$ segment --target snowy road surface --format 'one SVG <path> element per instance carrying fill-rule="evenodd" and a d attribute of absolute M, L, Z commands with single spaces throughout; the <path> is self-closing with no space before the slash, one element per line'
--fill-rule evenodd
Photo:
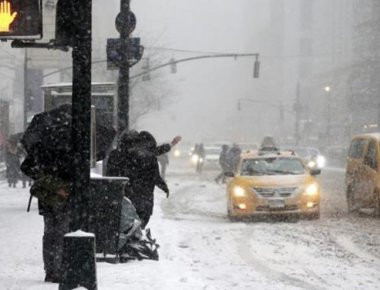
<path fill-rule="evenodd" d="M 340 170 L 326 170 L 319 178 L 323 187 L 322 212 L 320 221 L 293 221 L 239 222 L 231 223 L 226 217 L 226 196 L 224 186 L 215 184 L 213 178 L 217 172 L 207 172 L 201 177 L 196 175 L 189 169 L 178 170 L 170 168 L 168 179 L 171 190 L 171 197 L 167 200 L 162 192 L 156 191 L 156 205 L 150 225 L 153 235 L 160 244 L 160 261 L 139 261 L 115 265 L 98 262 L 97 269 L 99 289 L 150 289 L 210 289 L 380 289 L 380 220 L 367 216 L 347 215 L 343 187 L 344 173 Z M 34 200 L 30 214 L 25 211 L 28 198 L 28 191 L 24 189 L 8 189 L 7 184 L 0 182 L 0 289 L 58 289 L 57 284 L 42 283 L 44 277 L 41 252 L 42 219 L 37 213 L 37 206 Z"/>

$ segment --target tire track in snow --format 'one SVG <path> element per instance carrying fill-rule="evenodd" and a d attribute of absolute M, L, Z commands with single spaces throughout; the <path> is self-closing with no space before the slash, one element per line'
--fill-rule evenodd
<path fill-rule="evenodd" d="M 250 245 L 248 242 L 249 241 L 245 232 L 244 235 L 240 237 L 235 239 L 237 246 L 237 251 L 240 257 L 248 264 L 252 265 L 256 271 L 262 274 L 269 279 L 274 279 L 290 286 L 297 287 L 304 289 L 316 290 L 327 289 L 319 286 L 317 286 L 297 278 L 291 276 L 281 272 L 269 266 L 263 261 L 259 259 L 252 253 Z M 320 282 L 324 280 L 312 272 L 314 277 L 317 277 Z M 311 271 L 308 271 L 308 275 L 310 276 Z M 249 235 L 249 236 L 253 236 L 253 233 Z"/>
<path fill-rule="evenodd" d="M 380 269 L 380 259 L 379 259 L 375 256 L 361 249 L 347 236 L 342 235 L 336 236 L 332 235 L 332 240 L 340 247 L 344 250 L 352 254 L 368 263 L 377 265 Z"/>
<path fill-rule="evenodd" d="M 190 216 L 191 221 L 195 217 L 204 217 L 215 220 L 220 221 L 227 221 L 226 213 L 218 212 L 210 212 L 203 209 L 199 209 L 194 206 L 194 202 L 193 198 L 195 194 L 193 193 L 199 188 L 203 188 L 203 185 L 195 186 L 195 184 L 191 184 L 178 188 L 172 196 L 172 199 L 170 199 L 166 202 L 160 204 L 162 208 L 166 218 L 173 219 L 184 219 L 184 216 Z M 202 200 L 208 202 L 213 201 L 212 197 L 211 199 L 207 200 Z"/>

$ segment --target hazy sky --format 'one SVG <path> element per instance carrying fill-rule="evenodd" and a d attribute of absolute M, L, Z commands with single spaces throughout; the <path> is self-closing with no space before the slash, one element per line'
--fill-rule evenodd
<path fill-rule="evenodd" d="M 205 138 L 222 140 L 236 138 L 242 135 L 236 128 L 250 128 L 250 120 L 255 123 L 259 117 L 253 117 L 251 104 L 246 104 L 241 112 L 237 112 L 237 99 L 242 98 L 250 98 L 257 87 L 263 83 L 263 79 L 256 80 L 252 78 L 253 70 L 253 58 L 242 58 L 237 60 L 231 59 L 215 59 L 196 61 L 178 65 L 178 73 L 173 75 L 167 70 L 161 73 L 166 74 L 165 81 L 174 93 L 171 103 L 166 105 L 160 112 L 154 112 L 139 122 L 139 129 L 147 129 L 153 131 L 159 139 L 167 139 L 178 133 L 193 141 L 201 140 Z M 238 0 L 230 1 L 210 0 L 206 1 L 202 0 L 187 1 L 183 0 L 135 0 L 130 4 L 137 17 L 137 28 L 133 35 L 141 38 L 143 46 L 161 46 L 181 49 L 192 50 L 226 52 L 258 52 L 262 53 L 267 44 L 258 41 L 271 25 L 270 0 Z M 119 9 L 119 1 L 108 1 L 105 7 L 103 1 L 96 0 L 94 4 L 95 15 L 94 20 L 96 36 L 95 40 L 105 41 L 106 37 L 117 37 L 113 20 Z M 164 53 L 163 57 L 168 59 L 172 57 L 178 58 L 192 56 L 188 54 Z M 106 14 L 109 21 L 99 21 Z M 263 62 L 263 76 L 265 76 L 265 66 Z M 278 114 L 272 110 L 270 114 Z"/>

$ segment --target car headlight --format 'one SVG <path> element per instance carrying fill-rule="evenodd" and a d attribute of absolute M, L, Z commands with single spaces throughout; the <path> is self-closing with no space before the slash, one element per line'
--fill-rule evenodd
<path fill-rule="evenodd" d="M 246 195 L 246 190 L 243 188 L 239 186 L 235 186 L 233 189 L 233 194 L 237 197 L 242 197 Z"/>
<path fill-rule="evenodd" d="M 193 157 L 191 159 L 194 164 L 196 164 L 198 162 L 199 158 L 199 156 L 195 154 L 191 156 Z"/>
<path fill-rule="evenodd" d="M 174 156 L 176 157 L 180 157 L 181 155 L 181 151 L 178 149 L 177 148 L 174 152 Z"/>
<path fill-rule="evenodd" d="M 315 168 L 317 164 L 318 163 L 313 160 L 312 160 L 308 162 L 307 167 L 311 169 Z"/>
<path fill-rule="evenodd" d="M 309 196 L 313 196 L 317 194 L 318 192 L 318 185 L 314 183 L 312 184 L 311 184 L 306 187 L 305 194 Z"/>
<path fill-rule="evenodd" d="M 316 159 L 316 162 L 319 168 L 323 168 L 325 165 L 326 164 L 326 160 L 324 156 L 320 155 L 318 155 Z"/>
<path fill-rule="evenodd" d="M 202 163 L 203 163 L 204 159 L 203 158 L 199 158 L 199 162 Z"/>

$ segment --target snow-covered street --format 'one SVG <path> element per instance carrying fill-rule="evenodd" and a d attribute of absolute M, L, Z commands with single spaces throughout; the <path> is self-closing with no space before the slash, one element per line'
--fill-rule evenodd
<path fill-rule="evenodd" d="M 170 167 L 168 178 L 171 194 L 168 200 L 162 192 L 156 191 L 156 205 L 150 226 L 153 235 L 161 246 L 159 250 L 160 261 L 137 261 L 121 264 L 97 263 L 97 270 L 99 289 L 293 289 L 380 289 L 380 220 L 369 216 L 347 215 L 343 189 L 344 172 L 337 170 L 325 170 L 319 178 L 323 187 L 322 213 L 320 221 L 288 221 L 230 222 L 226 215 L 226 196 L 224 186 L 215 184 L 213 179 L 217 172 L 205 172 L 203 176 L 197 176 L 191 169 Z M 27 189 L 9 189 L 5 181 L 0 182 L 0 258 L 0 289 L 57 289 L 57 284 L 43 283 L 44 276 L 41 249 L 41 240 L 43 228 L 42 218 L 38 215 L 36 199 L 33 202 L 31 212 L 27 213 L 26 208 L 29 195 Z"/>

